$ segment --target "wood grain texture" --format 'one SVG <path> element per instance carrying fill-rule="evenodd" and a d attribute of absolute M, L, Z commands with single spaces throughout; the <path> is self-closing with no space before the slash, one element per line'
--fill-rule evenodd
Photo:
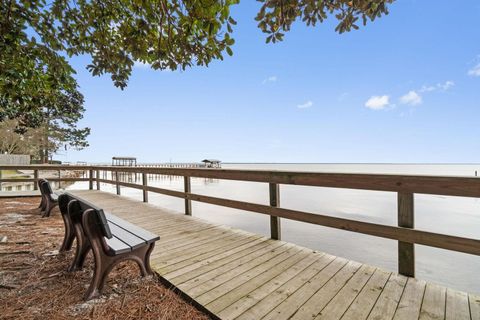
<path fill-rule="evenodd" d="M 128 221 L 161 236 L 151 256 L 152 267 L 168 282 L 201 305 L 215 317 L 222 319 L 356 319 L 471 319 L 480 320 L 480 298 L 475 296 L 386 271 L 373 267 L 308 249 L 289 243 L 204 221 L 194 217 L 178 214 L 141 201 L 130 200 L 103 191 L 71 191 L 80 194 L 83 198 Z"/>

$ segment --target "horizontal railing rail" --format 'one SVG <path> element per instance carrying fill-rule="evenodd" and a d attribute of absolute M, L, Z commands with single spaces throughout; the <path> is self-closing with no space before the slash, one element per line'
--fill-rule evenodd
<path fill-rule="evenodd" d="M 26 165 L 10 166 L 0 166 L 0 170 L 33 170 L 35 178 L 25 178 L 17 179 L 0 177 L 0 182 L 36 182 L 40 171 L 83 171 L 88 173 L 88 177 L 77 177 L 51 178 L 52 181 L 89 181 L 89 189 L 93 189 L 94 183 L 99 191 L 101 183 L 116 185 L 117 194 L 121 194 L 121 186 L 142 190 L 144 202 L 148 202 L 148 193 L 151 192 L 185 199 L 185 214 L 192 215 L 191 201 L 194 201 L 269 215 L 270 221 L 271 237 L 276 240 L 281 238 L 280 218 L 293 220 L 390 239 L 398 240 L 398 255 L 399 273 L 409 276 L 415 276 L 415 251 L 414 244 L 418 244 L 476 255 L 480 255 L 480 240 L 414 229 L 414 194 L 422 194 L 469 197 L 480 197 L 480 179 L 466 177 L 402 175 L 329 173 L 252 170 L 176 168 L 130 167 L 87 165 Z M 284 208 L 280 207 L 280 185 L 292 185 L 397 192 L 397 226 L 379 224 Z M 248 202 L 191 193 L 190 177 L 232 180 L 265 183 L 269 184 L 269 205 Z M 184 176 L 184 191 L 177 191 L 148 185 L 148 175 Z M 123 181 L 121 176 L 128 173 L 141 176 L 141 184 Z M 105 173 L 102 177 L 100 173 L 110 172 L 111 180 Z"/>

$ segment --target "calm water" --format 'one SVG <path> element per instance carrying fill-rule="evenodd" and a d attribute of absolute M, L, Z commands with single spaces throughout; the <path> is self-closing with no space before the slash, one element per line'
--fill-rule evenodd
<path fill-rule="evenodd" d="M 383 224 L 396 225 L 396 193 L 384 192 L 281 185 L 281 207 Z M 282 239 L 307 247 L 395 271 L 397 270 L 397 245 L 396 241 L 282 219 Z M 417 229 L 480 239 L 480 199 L 437 196 L 415 195 L 415 224 Z M 416 250 L 416 263 L 417 277 L 466 291 L 480 293 L 480 278 L 478 272 L 480 265 L 480 257 L 417 245 Z M 407 165 L 385 164 L 225 164 L 223 168 L 303 171 L 359 173 L 414 174 L 467 176 L 474 176 L 477 169 L 480 173 L 480 165 Z M 192 192 L 200 194 L 246 201 L 268 205 L 268 184 L 259 183 L 193 178 L 192 183 Z M 264 235 L 269 235 L 269 216 L 201 203 L 193 202 L 193 215 L 210 221 L 227 225 Z M 182 213 L 184 203 L 181 199 L 149 193 L 149 202 Z M 152 179 L 148 184 L 176 190 L 183 190 L 183 178 L 162 176 L 157 179 Z M 122 187 L 122 195 L 141 200 L 141 191 Z M 102 184 L 102 190 L 114 192 L 114 186 Z M 72 188 L 82 187 L 86 184 L 77 183 Z"/>

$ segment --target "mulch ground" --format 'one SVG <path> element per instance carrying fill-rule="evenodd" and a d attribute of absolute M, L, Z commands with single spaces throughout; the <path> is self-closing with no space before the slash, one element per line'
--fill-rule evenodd
<path fill-rule="evenodd" d="M 58 253 L 58 248 L 63 239 L 64 225 L 57 208 L 49 218 L 40 218 L 38 207 L 40 198 L 0 198 L 0 319 L 47 319 L 51 320 L 71 318 L 86 319 L 210 319 L 206 315 L 194 307 L 173 291 L 163 285 L 157 276 L 144 278 L 140 277 L 137 265 L 132 262 L 126 262 L 119 265 L 110 273 L 108 282 L 101 297 L 87 302 L 83 302 L 83 295 L 89 284 L 93 274 L 93 260 L 90 253 L 82 271 L 67 273 L 66 269 L 73 258 L 73 250 L 67 253 Z"/>

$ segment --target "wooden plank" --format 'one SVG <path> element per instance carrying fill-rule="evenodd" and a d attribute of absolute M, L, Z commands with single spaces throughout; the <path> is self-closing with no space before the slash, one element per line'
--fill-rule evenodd
<path fill-rule="evenodd" d="M 100 190 L 100 181 L 99 183 L 100 171 L 98 170 L 97 169 L 95 174 L 96 182 L 96 189 L 99 190 Z"/>
<path fill-rule="evenodd" d="M 89 170 L 89 190 L 93 190 L 93 178 L 94 180 L 93 173 L 94 171 L 93 170 Z M 60 178 L 60 175 L 59 176 Z"/>
<path fill-rule="evenodd" d="M 190 193 L 191 191 L 191 184 L 190 177 L 186 176 L 184 176 L 184 192 L 186 193 Z M 185 215 L 191 216 L 192 214 L 192 207 L 191 200 L 187 199 L 185 199 Z"/>
<path fill-rule="evenodd" d="M 372 276 L 376 269 L 377 268 L 365 265 L 362 265 L 358 271 L 354 275 L 345 285 L 334 297 L 325 307 L 318 315 L 315 319 L 330 320 L 335 320 L 340 319 L 345 312 L 356 298 L 367 282 Z"/>
<path fill-rule="evenodd" d="M 121 228 L 114 224 L 109 224 L 109 227 L 111 231 L 112 235 L 119 239 L 133 249 L 136 249 L 146 244 L 145 240 L 136 236 L 133 234 Z"/>
<path fill-rule="evenodd" d="M 480 184 L 477 178 L 447 176 L 443 177 L 432 176 L 408 175 L 366 174 L 329 173 L 309 172 L 279 171 L 224 169 L 207 169 L 163 168 L 129 167 L 116 168 L 111 166 L 80 166 L 72 165 L 67 167 L 60 165 L 33 165 L 19 166 L 13 165 L 9 166 L 2 165 L 0 169 L 7 170 L 78 170 L 87 170 L 92 169 L 117 172 L 117 171 L 155 174 L 184 176 L 219 179 L 298 185 L 339 188 L 400 192 L 405 192 L 472 197 L 480 197 Z"/>
<path fill-rule="evenodd" d="M 282 217 L 287 219 L 315 224 L 375 236 L 402 241 L 408 243 L 414 243 L 477 255 L 480 255 L 480 240 L 454 236 L 419 230 L 372 223 L 306 212 L 282 208 L 278 208 L 259 204 L 195 194 L 186 194 L 182 192 L 158 188 L 151 188 L 152 191 L 177 197 L 236 209 L 260 213 L 272 216 Z"/>
<path fill-rule="evenodd" d="M 406 242 L 400 241 L 398 243 L 398 273 L 410 277 L 415 277 L 415 251 L 414 244 Z M 398 205 L 398 226 L 406 228 L 414 228 L 414 197 L 413 193 L 398 193 L 397 201 Z"/>
<path fill-rule="evenodd" d="M 470 319 L 470 309 L 468 296 L 466 293 L 458 291 L 453 289 L 447 288 L 446 299 L 446 309 L 445 311 L 446 315 L 445 320 L 463 320 Z"/>
<path fill-rule="evenodd" d="M 446 290 L 446 288 L 435 284 L 427 283 L 424 296 L 423 301 L 420 312 L 419 320 L 441 320 L 445 319 Z"/>
<path fill-rule="evenodd" d="M 239 238 L 238 234 L 233 235 L 229 232 L 222 232 L 202 240 L 201 239 L 192 243 L 184 243 L 178 246 L 171 248 L 166 248 L 152 256 L 152 259 L 161 259 L 164 261 L 168 261 L 172 258 L 178 257 L 178 252 L 181 252 L 181 255 L 187 258 L 190 257 L 197 256 L 202 253 L 206 251 L 211 251 L 226 243 L 232 242 Z M 170 245 L 176 245 L 176 242 L 170 242 Z"/>
<path fill-rule="evenodd" d="M 267 297 L 272 298 L 272 293 L 279 288 L 286 284 L 295 277 L 302 275 L 308 279 L 317 273 L 331 262 L 335 257 L 324 254 L 313 253 L 307 257 L 270 280 L 260 285 L 254 283 L 251 288 L 249 283 L 235 289 L 218 299 L 218 311 L 216 305 L 212 304 L 208 306 L 209 310 L 214 311 L 221 319 L 234 319 Z M 288 286 L 292 288 L 294 284 L 292 281 Z M 227 304 L 231 301 L 234 302 L 229 305 Z M 225 308 L 220 310 L 221 306 Z M 251 289 L 254 291 L 247 292 Z"/>
<path fill-rule="evenodd" d="M 422 303 L 425 290 L 426 282 L 422 280 L 418 280 L 414 278 L 408 278 L 408 280 L 401 298 L 394 316 L 393 320 L 400 320 L 419 319 L 420 311 Z"/>
<path fill-rule="evenodd" d="M 361 264 L 350 260 L 347 264 L 316 292 L 308 298 L 308 299 L 298 310 L 288 311 L 284 308 L 288 307 L 287 300 L 281 305 L 271 312 L 269 314 L 265 319 L 285 319 L 289 318 L 293 320 L 296 319 L 314 319 L 328 303 L 360 269 Z M 293 314 L 292 316 L 284 317 L 288 314 Z"/>
<path fill-rule="evenodd" d="M 132 251 L 131 250 L 131 247 L 119 239 L 115 237 L 113 237 L 110 239 L 105 238 L 107 244 L 115 253 L 119 254 Z"/>
<path fill-rule="evenodd" d="M 219 239 L 221 239 L 230 236 L 228 230 L 220 230 L 210 233 L 202 234 L 195 239 L 187 238 L 186 243 L 180 243 L 172 242 L 167 246 L 166 244 L 159 256 L 157 257 L 166 258 L 180 254 L 184 254 L 188 251 L 194 251 L 198 248 L 203 248 L 201 247 L 207 246 Z"/>
<path fill-rule="evenodd" d="M 401 297 L 403 293 L 408 278 L 402 275 L 392 274 L 386 284 L 381 294 L 375 304 L 370 314 L 367 319 L 372 320 L 383 320 L 392 319 L 394 315 Z"/>
<path fill-rule="evenodd" d="M 471 319 L 474 320 L 480 320 L 480 296 L 469 294 L 469 299 L 470 309 Z"/>
<path fill-rule="evenodd" d="M 287 312 L 292 310 L 294 312 L 314 293 L 320 288 L 343 267 L 348 261 L 344 259 L 338 258 L 326 264 L 322 263 L 318 266 L 314 265 L 314 268 L 308 268 L 307 272 L 303 272 L 276 290 L 264 299 L 238 317 L 238 319 L 258 319 L 263 317 L 278 305 L 284 305 Z"/>
<path fill-rule="evenodd" d="M 342 317 L 342 320 L 362 320 L 367 318 L 374 305 L 381 293 L 391 274 L 392 273 L 379 269 L 378 268 L 368 281 L 359 294 Z"/>
<path fill-rule="evenodd" d="M 130 232 L 134 233 L 137 237 L 141 238 L 147 242 L 160 238 L 155 234 L 150 232 L 136 225 L 130 223 L 118 217 L 108 213 L 105 213 L 106 216 L 108 221 L 122 228 L 126 229 Z"/>
<path fill-rule="evenodd" d="M 318 258 L 319 254 L 311 253 L 297 246 L 255 236 L 247 232 L 239 232 L 231 228 L 224 228 L 190 217 L 180 216 L 144 203 L 96 191 L 83 192 L 84 197 L 106 209 L 110 206 L 119 212 L 118 216 L 132 224 L 154 232 L 151 228 L 161 230 L 168 235 L 162 238 L 152 255 L 152 266 L 171 282 L 222 319 L 274 319 L 299 318 L 360 319 L 414 319 L 442 319 L 442 308 L 446 309 L 446 317 L 465 319 L 478 319 L 480 301 L 465 294 L 452 291 L 442 307 L 441 295 L 446 289 L 416 280 L 394 275 L 389 276 L 389 272 L 378 270 L 374 272 L 372 267 L 358 265 L 360 269 L 345 271 L 357 263 L 326 255 Z M 174 280 L 180 280 L 188 286 L 183 288 Z M 362 272 L 369 268 L 371 278 Z M 290 245 L 280 253 L 279 247 Z M 165 245 L 162 254 L 163 240 Z M 129 219 L 135 219 L 137 224 Z"/>
<path fill-rule="evenodd" d="M 182 283 L 174 282 L 181 290 L 187 290 L 190 297 L 196 297 L 215 287 L 252 268 L 275 257 L 292 248 L 292 245 L 278 242 L 247 255 L 236 261 L 227 264 Z"/>
<path fill-rule="evenodd" d="M 221 259 L 194 269 L 186 273 L 173 277 L 169 279 L 171 282 L 180 283 L 184 282 L 213 270 L 221 267 L 228 268 L 227 264 L 237 261 L 241 262 L 250 258 L 244 258 L 247 256 L 251 257 L 256 255 L 258 250 L 272 246 L 271 242 L 264 238 L 254 242 L 253 246 L 248 246 L 240 251 L 237 251 Z M 169 259 L 160 258 L 156 263 L 163 264 L 173 264 L 185 260 L 185 257 L 173 257 Z M 216 248 L 208 247 L 201 250 L 202 251 L 197 250 L 186 258 L 193 258 L 198 256 L 203 253 L 214 251 Z M 157 258 L 152 258 L 156 261 Z"/>
<path fill-rule="evenodd" d="M 222 227 L 211 225 L 188 224 L 190 225 L 171 225 L 168 227 L 160 227 L 153 225 L 148 230 L 155 233 L 160 234 L 165 241 L 161 241 L 164 244 L 174 241 L 178 239 L 190 237 L 201 231 L 212 230 L 217 230 Z"/>
<path fill-rule="evenodd" d="M 326 265 L 321 264 L 320 270 L 316 270 L 316 268 L 310 269 L 291 280 L 238 317 L 238 319 L 257 319 L 262 318 L 271 311 L 283 311 L 283 316 L 287 317 L 292 314 L 312 295 L 336 274 L 340 270 L 346 265 L 348 260 L 337 258 Z"/>
<path fill-rule="evenodd" d="M 148 178 L 146 173 L 142 173 L 142 185 L 143 187 L 142 191 L 143 197 L 143 202 L 147 203 L 148 201 L 148 191 L 146 187 L 148 186 Z"/>
<path fill-rule="evenodd" d="M 158 267 L 157 270 L 166 278 L 173 278 L 201 267 L 212 263 L 256 244 L 265 240 L 258 235 L 248 235 L 244 237 L 239 237 L 235 234 L 233 241 L 225 242 L 212 250 L 181 261 L 164 267 Z"/>
<path fill-rule="evenodd" d="M 280 218 L 275 216 L 270 216 L 270 222 L 271 238 L 273 239 L 280 240 L 281 238 L 281 225 Z M 280 193 L 279 186 L 278 184 L 270 183 L 269 188 L 270 206 L 275 207 L 279 207 L 280 205 Z"/>
<path fill-rule="evenodd" d="M 196 297 L 196 301 L 206 306 L 211 302 L 239 286 L 258 275 L 268 271 L 270 273 L 274 267 L 282 264 L 290 259 L 295 262 L 302 258 L 302 251 L 299 247 L 293 246 L 291 248 L 278 255 L 271 258 L 271 259 L 260 264 L 250 263 L 253 267 L 242 273 L 237 274 L 237 270 L 230 272 L 228 276 L 226 274 L 222 275 L 225 279 L 232 275 L 234 275 L 227 281 Z M 247 269 L 246 265 L 243 266 Z"/>
<path fill-rule="evenodd" d="M 149 190 L 162 193 L 164 191 L 169 195 L 192 200 L 243 210 L 255 212 L 319 225 L 381 237 L 397 240 L 408 243 L 414 243 L 467 253 L 480 255 L 480 240 L 453 236 L 418 230 L 358 221 L 342 218 L 293 210 L 246 202 L 219 198 L 195 194 L 186 194 L 182 192 L 157 188 L 150 188 Z"/>

